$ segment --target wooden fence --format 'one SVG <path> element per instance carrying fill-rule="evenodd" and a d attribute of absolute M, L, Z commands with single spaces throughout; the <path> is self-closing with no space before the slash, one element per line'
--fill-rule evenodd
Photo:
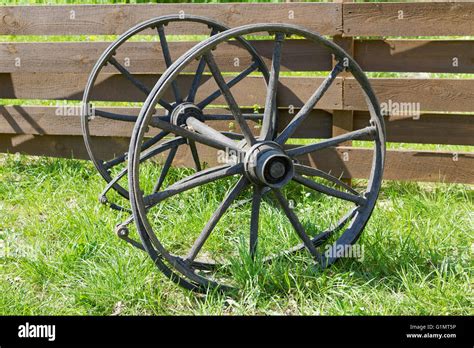
<path fill-rule="evenodd" d="M 136 23 L 159 15 L 183 13 L 206 16 L 233 27 L 245 24 L 263 22 L 280 22 L 296 24 L 329 36 L 351 53 L 366 72 L 474 73 L 474 2 L 370 3 L 186 4 L 39 6 L 0 6 L 0 35 L 93 35 L 120 34 Z M 419 103 L 421 110 L 420 116 L 386 116 L 387 142 L 430 144 L 474 145 L 474 79 L 449 78 L 433 79 L 422 74 L 416 78 L 372 78 L 371 82 L 380 102 Z M 80 100 L 89 72 L 107 43 L 103 42 L 52 42 L 0 42 L 0 99 Z M 87 158 L 81 134 L 79 116 L 58 115 L 56 106 L 24 106 L 20 101 L 12 106 L 0 106 L 0 151 L 64 157 Z M 388 150 L 384 179 L 400 180 L 460 182 L 474 184 L 474 153 L 440 151 Z M 311 137 L 324 138 L 362 127 L 369 117 L 365 101 L 354 79 L 343 76 L 338 78 L 296 137 L 305 138 Z M 347 145 L 324 151 L 311 159 L 313 164 L 348 178 L 364 178 L 370 166 L 369 150 Z M 289 40 L 284 43 L 291 48 L 282 63 L 282 71 L 329 71 L 333 64 L 331 55 L 302 40 Z M 132 42 L 122 49 L 131 62 L 130 70 L 151 87 L 165 65 L 156 52 L 157 42 Z M 288 106 L 300 107 L 323 79 L 318 77 L 283 77 L 279 98 L 282 115 L 279 127 L 283 127 L 290 119 Z M 126 151 L 132 126 L 110 121 L 95 124 L 93 136 L 105 154 L 113 149 Z M 143 101 L 143 97 L 130 87 L 122 76 L 111 70 L 100 80 L 96 97 L 101 100 Z M 264 105 L 264 91 L 251 79 L 232 90 L 242 105 Z M 257 40 L 252 43 L 268 62 L 271 57 L 272 41 Z M 236 56 L 235 48 L 229 46 L 220 64 L 223 70 L 234 71 L 231 56 Z M 175 57 L 193 46 L 196 42 L 173 42 L 171 49 Z M 471 40 L 452 38 L 431 40 L 407 38 L 416 36 L 471 36 Z M 190 155 L 182 152 L 174 163 L 187 164 Z M 138 114 L 138 108 L 121 108 L 120 113 Z M 214 87 L 204 83 L 200 93 L 212 92 Z M 180 84 L 190 83 L 192 75 L 184 76 Z M 183 34 L 179 27 L 174 27 L 173 34 Z"/>

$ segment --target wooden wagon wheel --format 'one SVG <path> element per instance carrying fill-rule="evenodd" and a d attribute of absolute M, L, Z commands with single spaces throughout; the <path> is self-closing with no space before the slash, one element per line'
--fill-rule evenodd
<path fill-rule="evenodd" d="M 148 252 L 155 258 L 159 255 L 186 280 L 201 290 L 218 286 L 227 289 L 236 285 L 228 261 L 204 262 L 209 267 L 203 267 L 198 256 L 212 237 L 219 238 L 214 255 L 220 256 L 229 251 L 231 259 L 235 261 L 241 254 L 232 235 L 220 236 L 216 233 L 212 233 L 219 221 L 227 216 L 240 213 L 241 208 L 234 205 L 236 198 L 251 190 L 251 196 L 249 204 L 248 256 L 256 262 L 267 263 L 279 255 L 306 249 L 310 257 L 325 268 L 339 258 L 340 246 L 351 245 L 357 241 L 374 208 L 381 184 L 385 153 L 385 135 L 384 124 L 377 100 L 367 78 L 355 61 L 340 47 L 319 35 L 297 26 L 278 24 L 258 24 L 239 27 L 216 35 L 197 45 L 185 54 L 185 58 L 172 65 L 159 80 L 148 97 L 141 111 L 131 139 L 129 154 L 129 187 L 132 209 L 139 232 Z M 262 128 L 259 136 L 254 136 L 242 114 L 232 92 L 232 87 L 224 78 L 216 62 L 214 50 L 221 44 L 237 37 L 264 32 L 274 36 L 275 40 L 269 82 L 267 86 Z M 200 58 L 205 60 L 230 109 L 232 116 L 242 131 L 242 136 L 237 140 L 222 134 L 191 114 L 186 115 L 184 127 L 180 127 L 152 117 L 156 105 L 167 90 L 171 88 L 179 73 L 192 61 Z M 179 180 L 160 192 L 150 193 L 145 192 L 147 176 L 141 173 L 140 153 L 144 142 L 145 131 L 152 121 L 164 131 L 227 152 L 231 151 L 237 155 L 233 162 L 205 170 Z M 274 133 L 280 65 L 285 37 L 293 35 L 302 37 L 326 49 L 333 54 L 338 63 L 285 128 L 278 134 Z M 285 144 L 327 91 L 339 73 L 345 69 L 351 72 L 365 94 L 370 113 L 370 120 L 366 127 L 342 135 L 305 145 L 288 148 Z M 358 139 L 369 140 L 373 146 L 372 165 L 366 189 L 362 192 L 356 191 L 331 174 L 299 163 L 296 158 L 310 154 L 317 156 L 318 152 L 346 141 Z M 166 218 L 167 207 L 172 205 L 174 214 L 184 215 L 176 209 L 176 199 L 186 201 L 186 209 L 193 211 L 190 220 L 198 220 L 201 207 L 192 208 L 192 191 L 205 194 L 201 187 L 207 184 L 230 179 L 236 180 L 198 235 L 192 237 L 189 244 L 179 242 L 173 230 L 167 234 L 162 227 Z M 341 202 L 348 210 L 334 219 L 335 223 L 327 229 L 308 231 L 289 202 L 282 190 L 301 185 L 322 200 L 326 197 L 334 201 L 335 206 Z M 300 241 L 297 245 L 287 246 L 282 238 L 284 247 L 277 247 L 276 252 L 262 257 L 261 250 L 268 250 L 257 241 L 265 230 L 259 228 L 259 224 L 265 216 L 260 214 L 264 201 L 272 196 L 276 199 L 272 203 L 280 208 L 279 213 L 287 218 Z M 244 223 L 239 219 L 226 221 L 236 229 Z M 326 253 L 320 251 L 321 243 L 332 241 Z M 278 234 L 280 229 L 273 229 L 266 240 L 272 240 L 273 234 Z M 226 242 L 231 246 L 225 247 Z"/>
<path fill-rule="evenodd" d="M 105 50 L 95 65 L 90 75 L 83 95 L 81 125 L 86 148 L 90 158 L 100 174 L 108 184 L 99 196 L 99 201 L 117 210 L 129 211 L 118 203 L 110 202 L 107 193 L 112 189 L 119 193 L 122 197 L 129 199 L 127 187 L 120 182 L 125 182 L 128 170 L 126 166 L 127 154 L 122 153 L 112 158 L 104 158 L 99 148 L 95 147 L 91 134 L 91 127 L 96 122 L 111 120 L 127 122 L 136 122 L 137 116 L 120 114 L 101 110 L 92 104 L 98 77 L 106 65 L 111 65 L 117 70 L 136 88 L 143 93 L 143 102 L 151 90 L 114 57 L 123 45 L 137 35 L 148 34 L 150 29 L 155 30 L 160 40 L 161 51 L 167 68 L 173 64 L 165 31 L 167 24 L 174 23 L 182 27 L 184 22 L 209 28 L 210 36 L 229 29 L 223 25 L 207 18 L 189 15 L 168 15 L 148 20 L 133 27 L 123 34 Z M 176 80 L 172 85 L 172 92 L 173 100 L 160 99 L 157 104 L 162 108 L 154 111 L 153 119 L 169 122 L 179 126 L 183 114 L 196 111 L 190 107 L 196 96 L 205 67 L 205 63 L 202 59 L 197 65 L 195 76 L 189 89 L 180 88 Z M 167 144 L 168 154 L 164 164 L 164 168 L 156 182 L 155 191 L 160 190 L 167 175 L 167 171 L 175 156 L 179 146 L 189 146 L 192 154 L 196 171 L 201 170 L 201 161 L 195 144 L 191 139 L 170 148 Z M 156 145 L 171 135 L 169 131 L 161 130 L 150 135 L 146 135 L 146 140 L 142 145 L 141 151 L 153 149 L 143 160 L 149 160 L 164 152 Z M 260 70 L 268 79 L 268 70 L 251 45 L 241 38 L 236 38 L 252 57 L 253 62 L 252 66 L 234 79 L 233 83 L 236 84 L 254 70 Z M 219 97 L 221 92 L 217 91 L 207 99 L 202 101 L 199 106 L 203 108 Z M 157 131 L 153 120 L 150 124 L 151 131 Z M 178 60 L 183 60 L 187 55 L 183 55 Z M 218 117 L 213 114 L 212 119 Z"/>

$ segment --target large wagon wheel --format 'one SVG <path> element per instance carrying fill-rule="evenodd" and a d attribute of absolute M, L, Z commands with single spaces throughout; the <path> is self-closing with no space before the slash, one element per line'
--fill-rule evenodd
<path fill-rule="evenodd" d="M 214 36 L 197 45 L 186 54 L 186 58 L 172 65 L 159 80 L 148 97 L 141 111 L 131 139 L 129 154 L 129 186 L 132 208 L 140 235 L 151 255 L 160 255 L 187 280 L 200 289 L 217 286 L 233 287 L 235 282 L 229 269 L 242 254 L 240 250 L 229 254 L 232 260 L 209 262 L 203 267 L 198 256 L 214 236 L 220 242 L 212 244 L 217 250 L 210 254 L 218 256 L 230 250 L 238 249 L 233 236 L 212 233 L 219 221 L 232 214 L 240 214 L 242 205 L 235 206 L 236 198 L 251 190 L 251 197 L 247 205 L 250 211 L 247 249 L 249 254 L 243 256 L 262 263 L 273 261 L 277 255 L 286 254 L 306 249 L 313 260 L 325 267 L 337 260 L 342 246 L 351 245 L 357 241 L 373 210 L 381 184 L 385 152 L 385 135 L 384 124 L 376 97 L 365 75 L 357 64 L 343 49 L 319 35 L 297 26 L 278 24 L 259 24 L 239 27 Z M 162 191 L 151 194 L 144 192 L 147 177 L 142 175 L 139 155 L 144 139 L 145 130 L 152 120 L 153 110 L 160 99 L 186 65 L 198 58 L 204 58 L 231 111 L 233 117 L 242 130 L 243 136 L 237 141 L 202 123 L 199 118 L 188 115 L 185 120 L 185 127 L 178 127 L 160 120 L 155 121 L 158 127 L 183 138 L 204 144 L 222 151 L 234 151 L 238 161 L 211 168 L 182 179 Z M 232 87 L 225 80 L 215 60 L 215 50 L 219 45 L 242 35 L 247 35 L 267 32 L 275 38 L 269 82 L 267 86 L 262 130 L 257 138 L 253 135 L 232 93 Z M 338 63 L 285 128 L 277 135 L 272 127 L 275 123 L 279 75 L 285 37 L 296 35 L 323 47 L 333 54 Z M 370 120 L 366 127 L 352 132 L 306 145 L 289 148 L 284 146 L 290 138 L 327 91 L 339 73 L 345 69 L 351 72 L 365 94 L 370 113 Z M 299 163 L 297 159 L 310 154 L 318 157 L 318 151 L 330 148 L 346 141 L 359 139 L 369 140 L 373 146 L 372 165 L 366 189 L 362 192 L 357 191 L 329 173 Z M 226 181 L 230 178 L 236 180 L 198 235 L 187 241 L 178 242 L 175 238 L 189 239 L 186 235 L 177 235 L 173 230 L 167 234 L 163 226 L 169 206 L 180 216 L 187 214 L 176 210 L 176 200 L 186 201 L 186 206 L 178 205 L 183 210 L 191 211 L 190 221 L 199 220 L 199 212 L 203 207 L 192 207 L 192 198 L 207 193 L 201 189 L 206 184 Z M 335 222 L 330 228 L 311 231 L 305 225 L 318 223 L 317 219 L 304 224 L 283 193 L 284 189 L 289 189 L 299 185 L 303 186 L 323 199 L 329 197 L 337 207 L 339 201 L 349 210 L 331 220 Z M 259 228 L 259 223 L 266 217 L 260 213 L 264 201 L 272 196 L 276 199 L 273 204 L 280 207 L 279 214 L 286 216 L 301 243 L 292 246 L 281 238 L 272 238 L 279 230 L 273 229 L 265 241 L 281 242 L 284 246 L 276 250 L 257 242 L 265 230 Z M 238 231 L 244 222 L 238 219 L 225 221 Z M 323 242 L 330 242 L 328 252 L 322 254 L 320 247 Z M 268 256 L 260 254 L 262 250 L 271 251 Z M 199 190 L 194 197 L 191 189 Z M 232 244 L 227 248 L 223 245 Z"/>
<path fill-rule="evenodd" d="M 108 184 L 99 196 L 99 201 L 117 210 L 129 210 L 121 205 L 110 201 L 106 194 L 112 189 L 119 193 L 124 198 L 129 199 L 129 193 L 125 184 L 128 170 L 126 166 L 127 158 L 127 153 L 118 153 L 114 158 L 104 158 L 102 149 L 103 145 L 96 145 L 91 136 L 91 128 L 96 123 L 110 120 L 128 122 L 135 122 L 138 116 L 108 112 L 92 105 L 95 90 L 100 89 L 97 82 L 99 76 L 107 65 L 113 66 L 119 72 L 136 88 L 143 94 L 143 102 L 151 90 L 139 78 L 131 73 L 124 64 L 118 61 L 117 54 L 122 46 L 138 35 L 149 34 L 152 29 L 159 35 L 161 50 L 166 66 L 170 67 L 173 62 L 166 36 L 165 27 L 173 23 L 179 26 L 182 32 L 185 28 L 186 23 L 195 25 L 189 29 L 197 30 L 196 26 L 209 27 L 201 32 L 208 30 L 211 36 L 228 29 L 223 25 L 207 18 L 189 15 L 167 15 L 148 20 L 133 27 L 123 34 L 106 49 L 96 63 L 90 75 L 84 92 L 81 122 L 85 145 L 90 158 L 98 171 Z M 175 81 L 172 84 L 172 100 L 161 98 L 158 102 L 161 108 L 154 111 L 153 119 L 165 121 L 179 126 L 183 114 L 195 112 L 190 106 L 194 102 L 205 68 L 205 63 L 202 59 L 197 65 L 193 81 L 189 89 L 185 89 Z M 168 143 L 165 147 L 168 152 L 164 165 L 165 170 L 161 171 L 155 186 L 155 191 L 160 190 L 166 177 L 168 168 L 175 156 L 179 146 L 189 146 L 193 157 L 195 167 L 197 171 L 201 170 L 200 158 L 195 144 L 191 139 L 170 148 Z M 157 128 L 153 121 L 150 124 L 151 132 L 147 133 L 146 140 L 142 145 L 141 151 L 153 149 L 143 160 L 152 159 L 163 152 L 157 145 L 170 135 L 170 131 L 160 130 L 156 132 Z M 265 65 L 250 44 L 238 37 L 238 40 L 251 56 L 253 61 L 252 66 L 234 79 L 233 83 L 236 84 L 253 71 L 260 70 L 268 77 L 268 71 Z M 199 108 L 204 108 L 219 96 L 221 92 L 217 91 L 199 104 Z M 213 114 L 212 119 L 218 117 Z M 185 55 L 178 59 L 183 60 Z M 110 147 L 115 147 L 111 142 Z"/>

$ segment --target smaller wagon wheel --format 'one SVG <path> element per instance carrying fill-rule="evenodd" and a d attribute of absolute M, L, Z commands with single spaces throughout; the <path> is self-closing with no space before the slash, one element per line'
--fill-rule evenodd
<path fill-rule="evenodd" d="M 118 153 L 114 158 L 105 158 L 102 149 L 103 145 L 95 144 L 90 134 L 95 124 L 99 124 L 110 121 L 136 122 L 137 116 L 105 111 L 92 104 L 95 92 L 100 89 L 98 78 L 108 64 L 116 70 L 135 88 L 143 95 L 143 102 L 151 90 L 118 59 L 117 54 L 122 46 L 138 35 L 147 34 L 152 30 L 157 34 L 160 40 L 161 51 L 167 68 L 173 64 L 166 34 L 166 26 L 174 22 L 182 28 L 183 23 L 189 23 L 206 28 L 202 32 L 209 31 L 210 36 L 229 29 L 223 25 L 207 18 L 189 15 L 167 15 L 148 20 L 133 27 L 123 34 L 106 49 L 96 63 L 89 77 L 83 97 L 81 124 L 86 148 L 90 158 L 98 171 L 107 183 L 99 198 L 100 202 L 109 205 L 112 209 L 129 211 L 120 205 L 109 201 L 107 194 L 112 188 L 123 197 L 129 199 L 127 187 L 121 183 L 126 181 L 128 170 L 126 165 L 127 159 L 127 153 Z M 193 81 L 189 88 L 183 88 L 175 80 L 172 84 L 172 99 L 161 98 L 158 102 L 160 109 L 155 109 L 153 118 L 179 125 L 182 115 L 201 111 L 192 107 L 205 69 L 205 63 L 202 59 L 197 65 Z M 189 146 L 197 172 L 201 169 L 200 157 L 194 142 L 190 140 L 169 149 L 161 172 L 156 182 L 155 191 L 159 191 L 162 187 L 169 168 L 180 146 Z M 156 155 L 164 152 L 157 145 L 171 135 L 170 132 L 158 129 L 152 120 L 141 150 L 154 149 L 154 153 L 146 155 L 143 160 L 155 159 Z M 233 83 L 237 83 L 253 70 L 261 70 L 268 76 L 266 67 L 254 50 L 245 40 L 238 38 L 253 60 L 252 69 L 237 77 Z M 220 95 L 219 90 L 198 104 L 199 108 L 204 108 Z M 115 144 L 111 142 L 109 146 L 113 148 Z M 182 55 L 179 60 L 185 59 Z"/>
<path fill-rule="evenodd" d="M 385 152 L 385 129 L 378 102 L 367 78 L 355 61 L 340 47 L 321 36 L 298 26 L 279 24 L 255 24 L 232 29 L 214 36 L 197 45 L 187 53 L 185 59 L 172 65 L 159 80 L 148 97 L 141 111 L 131 140 L 129 154 L 129 186 L 132 208 L 139 233 L 151 256 L 159 255 L 185 279 L 203 290 L 212 287 L 232 288 L 236 285 L 231 266 L 242 257 L 240 265 L 244 265 L 246 257 L 267 266 L 280 256 L 307 249 L 309 258 L 326 268 L 340 257 L 340 246 L 352 245 L 357 241 L 373 211 L 381 185 Z M 233 117 L 242 130 L 241 139 L 234 139 L 222 134 L 191 115 L 186 118 L 184 128 L 160 120 L 156 121 L 158 127 L 176 135 L 214 148 L 227 153 L 231 151 L 236 155 L 229 163 L 202 171 L 177 181 L 162 191 L 149 194 L 144 191 L 147 178 L 141 171 L 139 156 L 146 128 L 152 120 L 154 107 L 183 69 L 193 60 L 201 58 L 205 60 L 227 103 Z M 253 134 L 241 112 L 238 104 L 215 59 L 215 52 L 219 45 L 240 36 L 256 34 L 264 32 L 275 38 L 269 82 L 267 86 L 262 128 L 259 137 Z M 324 48 L 334 55 L 337 64 L 285 128 L 278 135 L 271 127 L 275 124 L 279 75 L 285 38 L 296 35 Z M 284 146 L 325 94 L 340 72 L 345 69 L 351 72 L 365 94 L 370 114 L 370 120 L 366 127 L 321 141 L 294 147 Z M 366 189 L 362 192 L 355 190 L 330 173 L 299 163 L 300 159 L 311 154 L 317 156 L 319 151 L 333 147 L 346 141 L 360 139 L 372 143 L 372 165 Z M 243 255 L 236 238 L 225 226 L 216 232 L 216 226 L 222 220 L 234 230 L 240 230 L 243 224 L 242 205 L 237 199 L 248 193 L 243 206 L 248 209 L 247 254 Z M 326 228 L 318 227 L 318 219 L 325 211 L 313 211 L 317 216 L 309 221 L 313 213 L 305 214 L 306 221 L 301 220 L 300 213 L 314 200 L 323 202 L 326 198 L 332 200 L 325 206 L 333 223 Z M 200 214 L 214 197 L 202 188 L 207 185 L 216 191 L 218 182 L 229 187 L 206 221 Z M 302 208 L 294 209 L 288 197 L 298 190 L 309 196 Z M 179 233 L 179 226 L 166 226 L 166 219 L 184 218 L 187 233 Z M 279 216 L 286 217 L 298 243 L 287 234 Z M 219 258 L 210 260 L 207 254 L 204 260 L 199 258 L 212 239 L 215 250 L 209 250 L 211 256 Z M 189 226 L 203 219 L 204 226 L 196 236 Z M 262 220 L 266 220 L 266 225 L 278 223 L 267 231 L 261 228 Z M 280 243 L 277 248 L 265 247 L 262 242 Z M 202 196 L 206 197 L 203 203 L 192 204 Z M 327 242 L 329 246 L 324 254 L 320 247 Z M 262 250 L 271 251 L 265 255 L 261 255 Z M 264 209 L 264 203 L 274 197 Z M 262 211 L 270 212 L 271 216 L 267 217 Z M 263 232 L 267 232 L 266 238 L 262 239 Z"/>

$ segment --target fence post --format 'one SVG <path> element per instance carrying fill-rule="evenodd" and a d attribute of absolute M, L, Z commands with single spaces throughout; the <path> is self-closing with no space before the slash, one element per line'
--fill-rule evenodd
<path fill-rule="evenodd" d="M 347 110 L 333 110 L 332 123 L 332 136 L 335 136 L 343 134 L 353 130 L 353 111 Z M 333 41 L 344 49 L 349 55 L 354 56 L 354 39 L 351 37 L 345 37 L 343 32 L 344 16 L 343 11 L 344 3 L 353 2 L 353 0 L 334 0 L 335 3 L 341 3 L 341 13 L 340 30 L 341 34 L 333 36 Z M 339 76 L 343 79 L 342 88 L 342 108 L 344 108 L 344 96 L 345 88 L 344 79 L 351 74 L 343 71 Z M 348 141 L 340 144 L 342 146 L 351 146 L 353 141 Z M 349 178 L 343 180 L 351 185 L 351 179 Z M 335 65 L 335 61 L 333 59 L 333 66 Z M 350 161 L 350 158 L 346 159 Z"/>

